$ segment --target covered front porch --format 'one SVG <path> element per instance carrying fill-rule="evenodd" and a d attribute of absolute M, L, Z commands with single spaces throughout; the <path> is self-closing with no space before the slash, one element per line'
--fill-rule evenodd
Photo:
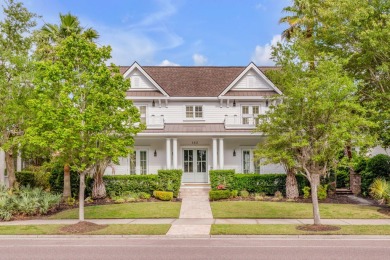
<path fill-rule="evenodd" d="M 209 171 L 215 169 L 233 169 L 238 173 L 256 173 L 260 174 L 269 173 L 283 173 L 284 169 L 279 165 L 261 165 L 254 160 L 254 151 L 257 144 L 262 142 L 263 137 L 257 136 L 227 136 L 220 135 L 198 136 L 195 135 L 191 136 L 170 136 L 160 137 L 152 136 L 144 137 L 140 136 L 135 139 L 134 153 L 125 158 L 121 158 L 119 165 L 115 165 L 106 171 L 106 174 L 156 174 L 159 169 L 183 169 L 183 174 L 182 183 L 209 183 Z"/>

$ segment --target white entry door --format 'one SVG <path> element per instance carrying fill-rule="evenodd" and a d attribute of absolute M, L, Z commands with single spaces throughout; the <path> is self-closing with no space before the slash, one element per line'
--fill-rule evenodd
<path fill-rule="evenodd" d="M 183 154 L 183 167 L 184 165 L 183 174 L 183 182 L 192 183 L 208 183 L 207 164 L 207 149 L 184 149 Z"/>

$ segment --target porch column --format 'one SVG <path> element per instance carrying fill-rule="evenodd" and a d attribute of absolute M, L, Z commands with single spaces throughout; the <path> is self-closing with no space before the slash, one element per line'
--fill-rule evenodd
<path fill-rule="evenodd" d="M 172 139 L 168 138 L 166 140 L 166 167 L 167 169 L 171 169 L 171 140 Z"/>
<path fill-rule="evenodd" d="M 177 158 L 178 160 L 177 156 L 178 152 L 177 154 L 177 138 L 173 138 L 172 140 L 173 140 L 172 146 L 173 152 L 173 169 L 177 169 L 178 168 L 177 161 L 178 161 Z"/>
<path fill-rule="evenodd" d="M 213 143 L 212 147 L 213 153 L 213 169 L 216 170 L 218 166 L 217 163 L 217 138 L 214 138 L 212 139 Z"/>
<path fill-rule="evenodd" d="M 224 142 L 223 138 L 220 138 L 219 141 L 219 169 L 223 169 L 224 167 Z"/>
<path fill-rule="evenodd" d="M 4 151 L 0 149 L 0 184 L 4 184 L 5 182 L 5 178 L 4 174 L 5 170 L 5 155 Z"/>

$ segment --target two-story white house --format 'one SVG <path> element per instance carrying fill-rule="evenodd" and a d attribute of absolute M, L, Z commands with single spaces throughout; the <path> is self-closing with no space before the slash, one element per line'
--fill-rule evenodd
<path fill-rule="evenodd" d="M 257 115 L 265 113 L 272 102 L 278 102 L 270 98 L 283 93 L 265 76 L 264 71 L 276 68 L 272 67 L 258 67 L 252 63 L 245 67 L 222 67 L 142 66 L 135 63 L 131 66 L 121 67 L 121 72 L 124 77 L 131 79 L 131 87 L 127 92 L 127 98 L 131 99 L 140 110 L 141 121 L 147 125 L 147 129 L 138 134 L 135 139 L 135 152 L 126 158 L 122 158 L 119 165 L 115 165 L 115 174 L 154 174 L 160 169 L 183 169 L 183 182 L 198 183 L 207 183 L 209 179 L 208 172 L 212 169 L 234 169 L 240 173 L 281 173 L 285 171 L 281 165 L 260 165 L 254 161 L 253 151 L 258 143 L 262 142 L 265 138 L 259 133 L 254 131 L 257 121 Z M 108 168 L 105 174 L 109 174 L 113 171 Z"/>

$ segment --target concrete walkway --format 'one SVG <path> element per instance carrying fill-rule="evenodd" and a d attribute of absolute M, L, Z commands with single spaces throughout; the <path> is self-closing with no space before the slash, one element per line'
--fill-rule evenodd
<path fill-rule="evenodd" d="M 209 226 L 213 224 L 271 224 L 313 224 L 313 219 L 214 219 L 210 218 L 174 219 L 162 218 L 164 219 L 86 219 L 86 221 L 98 224 L 170 224 L 174 226 L 180 227 L 188 231 L 185 226 L 193 226 L 197 228 L 201 226 Z M 390 225 L 390 219 L 321 219 L 322 224 L 337 225 Z M 44 219 L 39 219 L 35 220 L 23 220 L 4 222 L 0 222 L 0 226 L 25 225 L 34 225 L 57 224 L 75 224 L 79 222 L 77 219 L 64 219 L 60 220 Z"/>
<path fill-rule="evenodd" d="M 188 236 L 202 236 L 209 235 L 212 222 L 213 218 L 209 201 L 209 196 L 208 194 L 210 189 L 210 185 L 182 185 L 180 192 L 180 196 L 182 200 L 180 215 L 179 219 L 174 221 L 170 229 L 167 233 L 167 236 L 181 236 L 179 237 Z"/>

